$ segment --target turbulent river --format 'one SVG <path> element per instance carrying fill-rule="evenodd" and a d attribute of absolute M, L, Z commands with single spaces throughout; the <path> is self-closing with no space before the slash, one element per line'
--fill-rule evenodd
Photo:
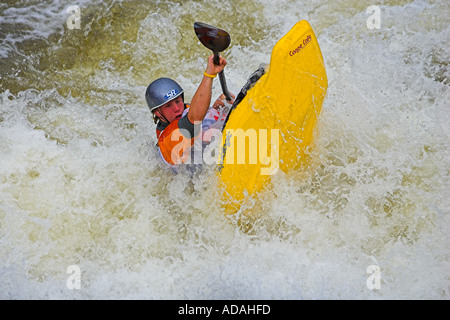
<path fill-rule="evenodd" d="M 121 1 L 77 0 L 21 1 L 5 0 L 0 6 L 0 299 L 450 299 L 450 227 L 449 138 L 450 132 L 449 77 L 450 5 L 448 1 L 399 1 L 201 0 Z M 316 33 L 325 62 L 329 84 L 316 132 L 311 165 L 287 174 L 281 171 L 272 177 L 273 188 L 257 195 L 243 210 L 258 210 L 258 216 L 248 228 L 225 216 L 218 197 L 219 192 L 214 167 L 193 176 L 183 172 L 175 174 L 160 161 L 156 148 L 155 127 L 143 95 L 150 81 L 163 76 L 173 78 L 184 87 L 186 100 L 190 101 L 202 77 L 210 51 L 200 44 L 193 30 L 194 21 L 202 21 L 229 31 L 232 45 L 222 54 L 228 61 L 225 71 L 229 90 L 236 94 L 261 63 L 269 63 L 272 46 L 300 20 L 307 20 Z M 213 97 L 221 93 L 218 79 L 214 80 Z"/>

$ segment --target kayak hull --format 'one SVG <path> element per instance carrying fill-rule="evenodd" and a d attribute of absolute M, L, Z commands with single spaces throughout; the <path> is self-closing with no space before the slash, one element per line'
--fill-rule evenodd
<path fill-rule="evenodd" d="M 315 34 L 307 21 L 303 20 L 297 23 L 273 48 L 268 69 L 248 92 L 241 102 L 230 114 L 223 131 L 223 144 L 222 165 L 218 175 L 224 191 L 223 196 L 227 214 L 236 213 L 245 197 L 253 195 L 266 187 L 270 183 L 271 177 L 281 170 L 286 173 L 300 166 L 307 158 L 306 153 L 313 143 L 314 131 L 326 93 L 328 84 L 323 57 Z"/>

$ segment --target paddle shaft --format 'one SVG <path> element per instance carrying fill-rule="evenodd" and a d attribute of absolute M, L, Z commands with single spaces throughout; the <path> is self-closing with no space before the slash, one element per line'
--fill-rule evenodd
<path fill-rule="evenodd" d="M 221 83 L 222 90 L 228 102 L 232 101 L 232 98 L 228 90 L 226 83 L 224 71 L 222 70 L 219 74 L 220 83 Z M 216 52 L 214 52 L 214 63 L 217 65 L 219 65 L 219 60 L 220 62 L 219 56 L 220 58 L 220 53 Z"/>

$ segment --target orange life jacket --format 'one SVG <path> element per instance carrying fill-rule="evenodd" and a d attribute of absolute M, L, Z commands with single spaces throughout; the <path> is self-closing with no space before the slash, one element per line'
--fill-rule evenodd
<path fill-rule="evenodd" d="M 157 146 L 159 147 L 160 154 L 167 163 L 171 165 L 175 165 L 183 163 L 187 160 L 190 154 L 191 148 L 194 143 L 195 137 L 189 137 L 189 133 L 184 129 L 180 129 L 178 123 L 180 119 L 176 119 L 169 124 L 162 130 L 156 129 L 156 133 L 158 140 Z M 186 105 L 186 109 L 183 115 L 184 117 L 190 105 Z"/>
<path fill-rule="evenodd" d="M 195 155 L 195 151 L 201 150 L 211 142 L 212 135 L 216 134 L 218 130 L 222 130 L 224 124 L 231 109 L 227 107 L 219 110 L 213 107 L 210 107 L 207 112 L 204 119 L 201 124 L 200 129 L 191 135 L 187 130 L 179 127 L 179 119 L 172 121 L 169 125 L 163 122 L 159 122 L 156 129 L 159 151 L 160 155 L 167 164 L 171 165 L 174 170 L 174 165 L 185 163 L 191 156 L 191 161 L 197 161 Z M 186 104 L 186 108 L 183 113 L 183 117 L 186 115 L 190 106 Z M 200 142 L 196 140 L 200 137 Z"/>

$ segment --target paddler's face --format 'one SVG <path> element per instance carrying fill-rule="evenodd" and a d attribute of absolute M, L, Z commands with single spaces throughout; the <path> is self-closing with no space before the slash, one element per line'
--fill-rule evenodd
<path fill-rule="evenodd" d="M 182 98 L 183 97 L 177 97 L 177 98 L 165 104 L 156 110 L 156 115 L 159 116 L 159 112 L 169 123 L 177 119 L 181 118 L 182 115 L 184 110 L 184 102 Z"/>

